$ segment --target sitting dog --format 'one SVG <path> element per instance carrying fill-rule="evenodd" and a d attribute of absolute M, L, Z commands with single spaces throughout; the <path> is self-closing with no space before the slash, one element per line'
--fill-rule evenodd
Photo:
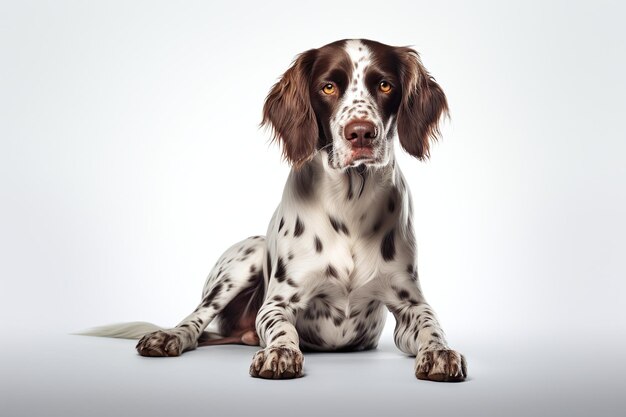
<path fill-rule="evenodd" d="M 429 156 L 429 143 L 438 136 L 438 122 L 447 112 L 447 100 L 441 88 L 424 68 L 416 51 L 406 47 L 394 47 L 368 40 L 343 40 L 301 53 L 271 90 L 264 105 L 262 124 L 270 126 L 292 168 L 282 198 L 269 224 L 266 236 L 253 236 L 234 245 L 223 254 L 207 278 L 199 306 L 172 330 L 132 323 L 96 329 L 88 334 L 121 337 L 142 337 L 136 348 L 142 356 L 176 356 L 200 346 L 224 343 L 241 343 L 263 347 L 254 355 L 249 373 L 255 377 L 276 379 L 302 377 L 304 359 L 301 349 L 324 351 L 350 351 L 376 348 L 389 309 L 397 319 L 393 338 L 400 351 L 416 356 L 415 371 L 417 378 L 438 381 L 461 381 L 467 377 L 465 357 L 449 348 L 432 308 L 426 303 L 418 281 L 411 195 L 394 156 L 394 137 L 406 152 L 422 161 Z M 211 321 L 218 333 L 204 331 Z"/>

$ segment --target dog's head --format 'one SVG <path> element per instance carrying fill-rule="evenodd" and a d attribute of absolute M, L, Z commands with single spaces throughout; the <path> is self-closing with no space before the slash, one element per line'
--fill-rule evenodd
<path fill-rule="evenodd" d="M 429 141 L 437 138 L 439 118 L 448 111 L 446 98 L 441 88 L 424 68 L 416 51 L 406 47 L 394 47 L 367 40 L 344 40 L 302 53 L 271 90 L 264 105 L 262 124 L 272 126 L 275 138 L 282 142 L 284 157 L 297 168 L 313 157 L 317 151 L 327 152 L 330 168 L 343 169 L 359 165 L 381 166 L 389 163 L 393 140 L 397 133 L 402 147 L 410 154 L 420 159 L 429 157 Z"/>

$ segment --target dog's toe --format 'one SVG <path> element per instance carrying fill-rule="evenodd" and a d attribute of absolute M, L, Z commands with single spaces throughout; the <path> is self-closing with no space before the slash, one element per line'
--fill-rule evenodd
<path fill-rule="evenodd" d="M 299 377 L 303 376 L 302 369 L 304 358 L 301 352 L 296 349 L 285 347 L 269 347 L 257 352 L 254 357 L 250 369 L 250 376 L 268 379 L 287 379 Z"/>
<path fill-rule="evenodd" d="M 170 357 L 179 356 L 182 352 L 183 345 L 179 336 L 175 334 L 165 331 L 158 331 L 145 335 L 137 344 L 136 349 L 141 356 L 156 357 Z"/>
<path fill-rule="evenodd" d="M 461 382 L 467 378 L 467 364 L 464 356 L 454 350 L 444 349 L 445 350 L 428 351 L 420 353 L 416 359 L 416 363 L 415 374 L 418 379 L 435 381 L 440 382 Z"/>

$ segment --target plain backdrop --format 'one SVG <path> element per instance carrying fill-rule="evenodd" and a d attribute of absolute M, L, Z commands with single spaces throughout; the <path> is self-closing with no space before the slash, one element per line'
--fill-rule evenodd
<path fill-rule="evenodd" d="M 194 389 L 185 371 L 214 382 L 203 401 L 178 414 L 237 415 L 246 406 L 255 415 L 253 398 L 263 398 L 267 386 L 246 376 L 253 348 L 229 347 L 190 353 L 188 359 L 145 362 L 134 354 L 132 342 L 82 338 L 68 333 L 100 324 L 139 320 L 173 326 L 196 306 L 207 273 L 224 249 L 247 236 L 263 233 L 280 198 L 289 167 L 258 125 L 265 94 L 298 53 L 342 38 L 368 38 L 394 45 L 413 45 L 448 96 L 452 118 L 442 126 L 443 139 L 432 147 L 432 157 L 426 164 L 396 152 L 415 199 L 420 278 L 426 296 L 437 312 L 452 345 L 467 354 L 472 379 L 456 386 L 417 382 L 412 376 L 412 361 L 394 349 L 389 328 L 379 350 L 365 354 L 321 355 L 306 359 L 310 375 L 290 385 L 293 412 L 321 414 L 320 403 L 306 393 L 332 383 L 338 406 L 323 410 L 383 415 L 385 398 L 395 398 L 396 415 L 453 413 L 556 415 L 566 413 L 621 414 L 622 410 L 626 316 L 624 312 L 626 233 L 626 98 L 626 9 L 619 1 L 331 2 L 0 1 L 0 364 L 4 415 L 85 415 L 178 413 L 176 398 L 185 398 Z M 110 372 L 122 363 L 139 382 L 120 389 L 120 374 Z M 374 382 L 344 397 L 339 396 L 366 374 Z M 416 393 L 430 393 L 415 404 L 401 402 L 398 392 Z M 152 373 L 163 371 L 180 389 L 171 389 Z M 139 405 L 109 408 L 138 396 L 147 399 Z M 351 369 L 350 362 L 363 357 L 372 358 Z M 315 374 L 314 364 L 333 373 Z M 145 397 L 163 388 L 168 395 Z M 78 407 L 77 395 L 92 406 Z"/>

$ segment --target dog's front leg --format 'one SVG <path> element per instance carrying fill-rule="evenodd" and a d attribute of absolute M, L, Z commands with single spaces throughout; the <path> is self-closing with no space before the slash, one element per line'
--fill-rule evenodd
<path fill-rule="evenodd" d="M 416 356 L 415 369 L 416 378 L 444 382 L 455 382 L 464 380 L 467 375 L 467 368 L 466 361 L 463 355 L 449 348 L 443 331 L 433 310 L 423 297 L 416 274 L 410 267 L 405 274 L 394 279 L 387 293 L 386 304 L 395 317 L 396 323 L 394 334 L 394 342 L 401 351 Z"/>
<path fill-rule="evenodd" d="M 250 374 L 254 377 L 270 379 L 283 379 L 294 378 L 302 376 L 304 358 L 299 348 L 299 337 L 295 327 L 295 315 L 302 302 L 301 298 L 296 289 L 285 282 L 281 283 L 272 281 L 266 299 L 257 316 L 256 327 L 261 343 L 264 348 L 255 354 L 250 369 Z"/>

